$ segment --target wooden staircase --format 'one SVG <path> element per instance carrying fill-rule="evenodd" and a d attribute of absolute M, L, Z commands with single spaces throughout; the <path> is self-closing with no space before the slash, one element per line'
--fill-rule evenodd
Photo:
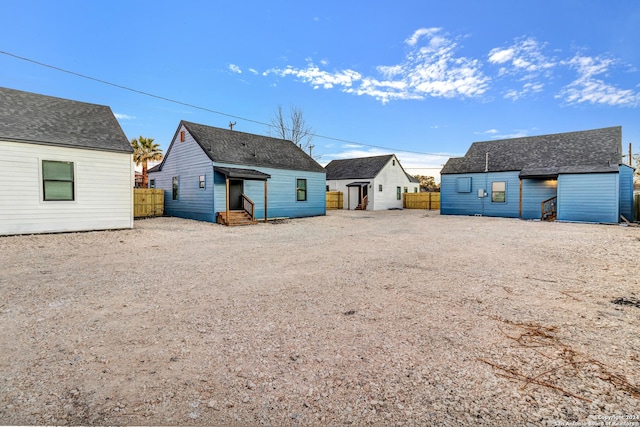
<path fill-rule="evenodd" d="M 557 196 L 548 199 L 542 202 L 541 203 L 541 221 L 555 221 L 557 217 Z"/>
<path fill-rule="evenodd" d="M 230 226 L 236 226 L 257 224 L 257 221 L 253 220 L 252 219 L 250 214 L 243 210 L 234 210 L 229 212 L 229 216 L 227 220 L 226 212 L 217 212 L 217 223 L 220 224 Z"/>
<path fill-rule="evenodd" d="M 360 203 L 356 206 L 355 210 L 365 210 L 367 209 L 368 201 L 368 196 L 364 196 L 362 199 L 361 203 Z"/>

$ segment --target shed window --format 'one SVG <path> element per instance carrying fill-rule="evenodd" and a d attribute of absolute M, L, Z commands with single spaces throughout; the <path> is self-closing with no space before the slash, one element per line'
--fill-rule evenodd
<path fill-rule="evenodd" d="M 470 193 L 471 191 L 471 177 L 459 177 L 456 179 L 457 187 L 457 192 L 462 193 Z"/>
<path fill-rule="evenodd" d="M 496 182 L 492 182 L 492 191 L 491 200 L 492 202 L 503 203 L 506 201 L 506 181 L 498 181 Z"/>
<path fill-rule="evenodd" d="M 149 183 L 149 187 L 151 188 L 155 188 L 155 179 L 150 179 Z"/>
<path fill-rule="evenodd" d="M 296 200 L 299 201 L 306 201 L 307 199 L 307 180 L 305 179 L 297 179 L 296 188 Z"/>
<path fill-rule="evenodd" d="M 379 192 L 382 192 L 383 190 L 383 185 L 381 184 L 379 184 Z"/>
<path fill-rule="evenodd" d="M 205 189 L 205 175 L 201 175 L 200 177 L 199 175 L 199 188 L 201 189 Z"/>
<path fill-rule="evenodd" d="M 397 200 L 401 200 L 401 189 L 402 191 L 401 187 L 397 187 Z"/>
<path fill-rule="evenodd" d="M 404 187 L 404 193 L 408 193 L 408 187 Z"/>
<path fill-rule="evenodd" d="M 414 193 L 418 193 L 418 188 L 416 187 L 414 187 Z"/>
<path fill-rule="evenodd" d="M 179 196 L 179 177 L 175 176 L 172 179 L 172 200 L 178 200 Z"/>
<path fill-rule="evenodd" d="M 43 201 L 74 201 L 74 162 L 51 161 L 43 160 L 42 163 L 43 190 Z"/>

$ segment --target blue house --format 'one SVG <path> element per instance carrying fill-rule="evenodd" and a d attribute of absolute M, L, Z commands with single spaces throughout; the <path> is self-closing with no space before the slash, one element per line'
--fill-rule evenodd
<path fill-rule="evenodd" d="M 165 190 L 165 214 L 172 216 L 235 225 L 276 218 L 289 218 L 326 215 L 325 181 L 326 173 L 323 167 L 296 145 L 290 141 L 181 121 L 162 162 L 149 170 L 149 186 Z"/>
<path fill-rule="evenodd" d="M 441 171 L 441 214 L 458 215 L 479 215 L 514 218 L 605 223 L 618 223 L 623 215 L 627 220 L 633 221 L 633 168 L 622 163 L 622 135 L 621 126 L 583 131 L 473 143 L 463 158 L 450 158 Z"/>

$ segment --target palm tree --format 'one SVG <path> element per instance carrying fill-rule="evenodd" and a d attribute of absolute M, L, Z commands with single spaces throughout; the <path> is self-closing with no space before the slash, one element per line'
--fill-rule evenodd
<path fill-rule="evenodd" d="M 137 139 L 132 139 L 131 144 L 134 150 L 133 159 L 136 165 L 142 165 L 142 188 L 148 188 L 148 161 L 157 161 L 162 160 L 163 156 L 162 151 L 158 144 L 153 142 L 154 138 L 146 138 L 141 136 Z"/>

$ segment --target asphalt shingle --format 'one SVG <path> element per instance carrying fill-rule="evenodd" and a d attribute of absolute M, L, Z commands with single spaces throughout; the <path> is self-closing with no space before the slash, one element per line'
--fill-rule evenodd
<path fill-rule="evenodd" d="M 0 87 L 0 139 L 10 141 L 99 150 L 132 153 L 133 149 L 114 115 L 109 107 Z"/>
<path fill-rule="evenodd" d="M 318 172 L 325 172 L 325 169 L 299 147 L 291 141 L 209 126 L 186 121 L 182 121 L 179 127 L 184 126 L 212 161 L 219 163 L 225 163 L 250 166 Z"/>
<path fill-rule="evenodd" d="M 463 158 L 451 158 L 442 169 L 441 174 L 479 173 L 485 171 L 486 157 L 488 152 L 488 172 L 507 171 L 521 171 L 520 177 L 551 176 L 561 173 L 584 173 L 617 172 L 622 156 L 622 135 L 621 126 L 597 129 L 537 136 L 480 142 L 473 143 Z"/>
<path fill-rule="evenodd" d="M 379 156 L 337 160 L 333 160 L 325 166 L 327 173 L 327 180 L 360 179 L 373 179 L 394 156 L 392 155 L 383 155 Z"/>

